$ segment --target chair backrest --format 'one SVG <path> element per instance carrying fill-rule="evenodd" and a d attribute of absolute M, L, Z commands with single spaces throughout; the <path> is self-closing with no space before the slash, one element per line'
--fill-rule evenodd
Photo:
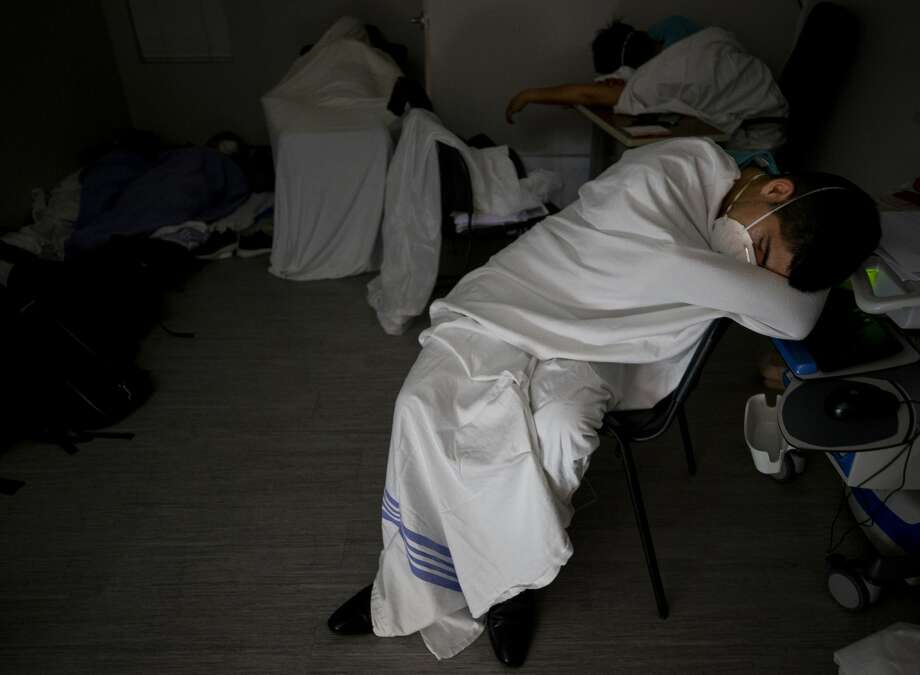
<path fill-rule="evenodd" d="M 451 214 L 455 212 L 467 213 L 472 217 L 474 207 L 472 183 L 468 167 L 459 150 L 439 141 L 436 143 L 440 178 L 440 188 L 442 219 L 442 236 L 446 238 L 456 238 L 456 229 Z"/>
<path fill-rule="evenodd" d="M 418 108 L 433 111 L 433 106 L 425 90 L 418 82 L 411 78 L 403 76 L 397 79 L 392 89 L 387 105 L 387 109 L 396 116 L 401 116 L 409 109 Z"/>
<path fill-rule="evenodd" d="M 787 141 L 781 152 L 784 169 L 801 169 L 808 159 L 808 151 L 826 123 L 841 89 L 855 60 L 860 29 L 858 20 L 851 12 L 840 6 L 829 2 L 820 2 L 813 7 L 807 16 L 792 52 L 783 69 L 778 84 L 791 107 L 786 131 Z"/>
<path fill-rule="evenodd" d="M 678 385 L 672 393 L 655 406 L 655 414 L 646 429 L 641 430 L 633 435 L 633 440 L 640 441 L 650 440 L 664 433 L 668 428 L 681 405 L 685 402 L 696 385 L 709 357 L 731 323 L 730 319 L 723 317 L 712 321 L 702 336 Z"/>

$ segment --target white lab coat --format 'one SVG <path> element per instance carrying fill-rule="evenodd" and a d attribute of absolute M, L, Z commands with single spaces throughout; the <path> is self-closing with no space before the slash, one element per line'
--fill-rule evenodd
<path fill-rule="evenodd" d="M 787 117 L 788 105 L 769 69 L 761 60 L 746 52 L 734 36 L 721 28 L 709 27 L 679 41 L 644 64 L 629 78 L 614 111 L 634 115 L 644 113 L 674 112 L 696 117 L 728 134 L 735 134 L 743 120 L 762 117 Z M 781 140 L 781 135 L 772 139 L 774 145 Z"/>
<path fill-rule="evenodd" d="M 572 515 L 570 500 L 598 443 L 596 432 L 605 409 L 651 405 L 673 389 L 705 327 L 713 319 L 724 315 L 764 335 L 803 338 L 817 319 L 825 295 L 794 292 L 778 275 L 709 250 L 709 239 L 722 199 L 740 173 L 728 155 L 708 140 L 690 139 L 664 142 L 626 153 L 621 161 L 580 190 L 579 201 L 546 221 L 464 278 L 451 294 L 431 306 L 433 326 L 420 336 L 424 348 L 397 399 L 381 515 L 384 545 L 371 599 L 374 631 L 382 637 L 420 632 L 428 648 L 439 658 L 452 657 L 482 632 L 482 620 L 489 607 L 526 589 L 548 585 L 573 552 L 565 529 Z M 611 377 L 601 377 L 588 361 L 606 362 Z"/>

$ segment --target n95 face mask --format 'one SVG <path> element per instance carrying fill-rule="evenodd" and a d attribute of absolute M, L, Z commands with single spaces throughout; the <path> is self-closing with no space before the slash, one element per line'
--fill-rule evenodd
<path fill-rule="evenodd" d="M 729 256 L 738 260 L 753 264 L 757 263 L 753 241 L 747 230 L 761 220 L 760 218 L 749 226 L 746 227 L 734 219 L 728 216 L 722 216 L 714 221 L 710 239 L 710 245 L 712 250 Z"/>
<path fill-rule="evenodd" d="M 710 240 L 712 250 L 751 264 L 758 264 L 754 244 L 748 231 L 769 216 L 798 201 L 813 194 L 829 190 L 842 190 L 847 188 L 839 186 L 828 186 L 814 189 L 801 195 L 795 196 L 791 199 L 776 206 L 760 216 L 747 226 L 726 215 L 716 219 L 713 223 Z M 746 183 L 726 208 L 727 214 L 751 183 L 767 174 L 759 174 Z"/>
<path fill-rule="evenodd" d="M 751 184 L 766 175 L 761 173 L 748 180 L 735 196 L 726 208 L 726 214 L 715 220 L 711 232 L 710 245 L 712 250 L 751 264 L 757 264 L 753 240 L 747 231 L 769 214 L 762 216 L 746 227 L 736 220 L 727 215 L 738 200 Z"/>

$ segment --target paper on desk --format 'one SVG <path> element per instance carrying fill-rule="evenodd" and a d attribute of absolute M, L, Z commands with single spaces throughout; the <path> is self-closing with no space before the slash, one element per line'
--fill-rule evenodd
<path fill-rule="evenodd" d="M 881 211 L 881 218 L 882 236 L 878 251 L 879 255 L 905 280 L 920 281 L 920 210 L 913 211 Z"/>
<path fill-rule="evenodd" d="M 665 136 L 671 135 L 671 131 L 665 127 L 658 125 L 641 125 L 639 126 L 630 126 L 621 128 L 623 131 L 634 137 L 642 137 Z"/>

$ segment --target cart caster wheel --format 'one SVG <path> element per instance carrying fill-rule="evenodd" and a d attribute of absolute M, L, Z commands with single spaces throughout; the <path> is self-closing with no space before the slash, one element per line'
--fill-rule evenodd
<path fill-rule="evenodd" d="M 848 610 L 856 612 L 865 609 L 870 603 L 870 593 L 864 580 L 856 571 L 842 567 L 836 567 L 828 571 L 827 578 L 828 589 L 831 595 L 840 606 Z"/>
<path fill-rule="evenodd" d="M 791 455 L 787 453 L 783 458 L 779 472 L 770 475 L 776 482 L 784 483 L 792 481 L 797 474 L 795 463 Z"/>

